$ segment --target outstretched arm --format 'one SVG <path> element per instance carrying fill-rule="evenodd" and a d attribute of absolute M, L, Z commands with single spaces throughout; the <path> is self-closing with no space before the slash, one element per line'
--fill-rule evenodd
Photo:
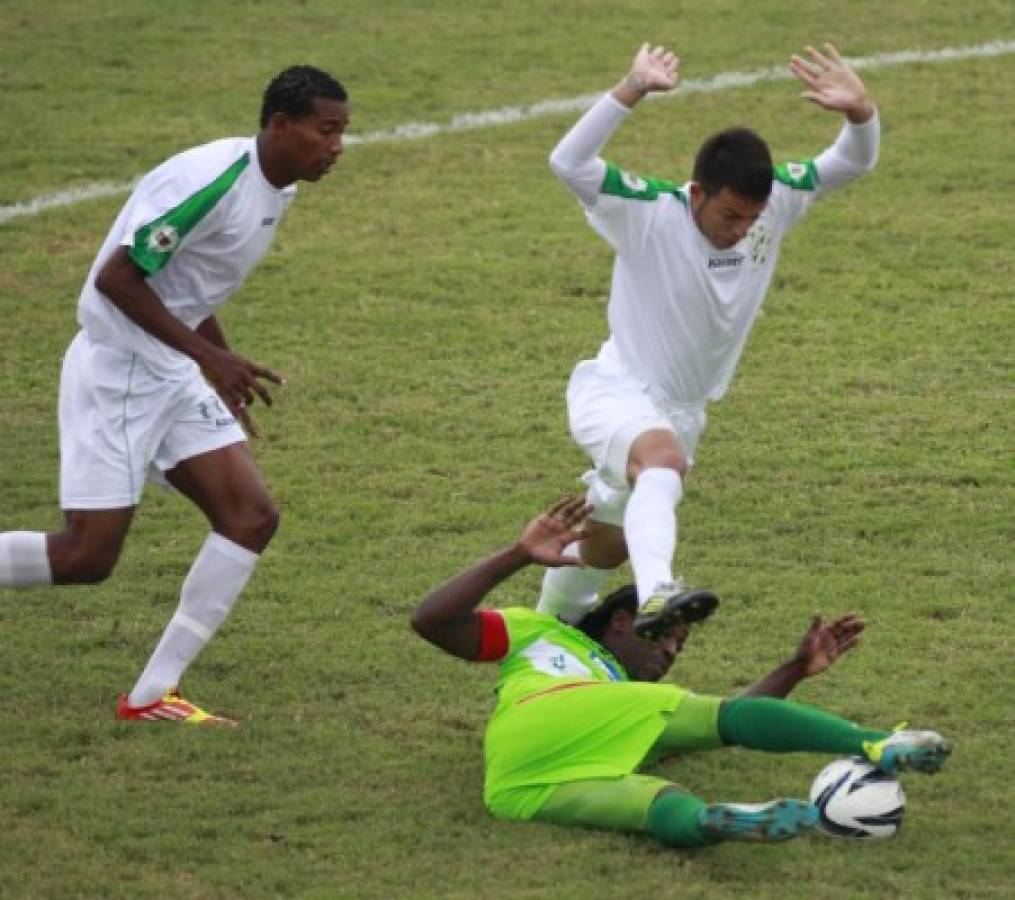
<path fill-rule="evenodd" d="M 815 614 L 809 627 L 803 636 L 793 657 L 743 692 L 743 696 L 766 696 L 784 698 L 804 679 L 824 672 L 840 657 L 854 647 L 867 624 L 852 614 L 847 614 L 829 623 L 825 623 L 820 615 Z"/>
<path fill-rule="evenodd" d="M 805 48 L 811 59 L 795 54 L 790 59 L 790 70 L 807 88 L 800 96 L 827 110 L 841 112 L 853 125 L 860 125 L 870 121 L 875 112 L 875 107 L 869 99 L 863 82 L 852 68 L 840 55 L 832 44 L 826 42 L 824 54 L 810 45 Z"/>
<path fill-rule="evenodd" d="M 589 109 L 554 149 L 550 157 L 550 168 L 586 206 L 591 207 L 595 202 L 606 171 L 606 164 L 597 154 L 632 108 L 649 92 L 670 90 L 676 87 L 678 60 L 673 53 L 662 47 L 652 48 L 646 43 L 637 52 L 629 72 L 613 89 Z"/>
<path fill-rule="evenodd" d="M 834 144 L 819 155 L 814 161 L 822 189 L 838 187 L 873 169 L 877 161 L 880 130 L 877 111 L 858 75 L 831 44 L 826 44 L 824 54 L 809 45 L 806 49 L 810 59 L 795 55 L 791 57 L 790 70 L 806 87 L 801 96 L 824 109 L 842 113 L 846 120 Z"/>
<path fill-rule="evenodd" d="M 629 108 L 633 107 L 650 92 L 673 90 L 677 85 L 679 60 L 674 53 L 661 46 L 652 47 L 646 43 L 641 46 L 634 59 L 630 71 L 614 88 L 611 93 L 616 100 Z"/>
<path fill-rule="evenodd" d="M 576 558 L 563 555 L 563 549 L 579 537 L 576 530 L 592 511 L 582 498 L 564 499 L 528 524 L 517 541 L 486 559 L 473 565 L 430 593 L 418 606 L 412 616 L 411 625 L 419 635 L 452 655 L 468 660 L 476 660 L 481 649 L 481 618 L 476 608 L 496 586 L 529 564 L 536 563 L 547 566 L 582 565 Z"/>

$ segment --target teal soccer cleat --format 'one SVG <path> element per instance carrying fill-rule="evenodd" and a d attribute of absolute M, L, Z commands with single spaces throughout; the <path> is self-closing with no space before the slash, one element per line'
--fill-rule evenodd
<path fill-rule="evenodd" d="M 906 730 L 902 725 L 886 738 L 879 741 L 865 741 L 862 746 L 867 759 L 881 770 L 890 773 L 912 771 L 928 774 L 937 773 L 943 766 L 951 752 L 951 745 L 938 732 L 926 730 Z"/>
<path fill-rule="evenodd" d="M 797 837 L 801 832 L 815 828 L 820 817 L 817 807 L 805 800 L 781 799 L 762 804 L 718 803 L 707 806 L 699 814 L 699 822 L 705 832 L 718 839 L 763 842 L 778 842 Z"/>

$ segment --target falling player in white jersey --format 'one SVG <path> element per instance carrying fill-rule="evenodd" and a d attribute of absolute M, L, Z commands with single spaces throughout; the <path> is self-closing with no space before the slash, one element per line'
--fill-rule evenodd
<path fill-rule="evenodd" d="M 706 419 L 705 405 L 723 397 L 772 277 L 783 237 L 816 198 L 874 168 L 879 142 L 879 118 L 861 80 L 831 44 L 791 58 L 789 69 L 805 86 L 803 97 L 846 118 L 837 140 L 813 160 L 774 166 L 766 143 L 749 128 L 730 128 L 707 139 L 698 152 L 691 181 L 683 184 L 632 175 L 601 159 L 597 153 L 646 94 L 676 88 L 678 60 L 671 51 L 645 44 L 637 53 L 629 73 L 585 114 L 549 156 L 551 169 L 579 199 L 592 226 L 616 252 L 608 314 L 611 334 L 595 359 L 579 362 L 567 387 L 568 420 L 573 435 L 596 466 L 585 477 L 595 522 L 586 537 L 569 548 L 586 566 L 551 569 L 545 576 L 539 609 L 576 622 L 596 602 L 598 589 L 610 571 L 630 557 L 639 596 L 638 633 L 649 635 L 667 627 L 679 607 L 712 597 L 673 580 L 677 534 L 676 508 Z"/>
<path fill-rule="evenodd" d="M 183 699 L 176 690 L 181 676 L 225 619 L 278 526 L 278 514 L 246 442 L 244 430 L 258 434 L 248 411 L 256 396 L 269 406 L 272 398 L 260 379 L 282 384 L 281 375 L 230 351 L 214 311 L 235 291 L 265 252 L 295 193 L 297 180 L 318 181 L 338 159 L 349 114 L 348 96 L 340 82 L 313 66 L 293 66 L 278 74 L 264 90 L 258 135 L 220 140 L 175 155 L 142 178 L 112 227 L 86 279 L 78 304 L 79 331 L 65 355 L 60 384 L 60 501 L 65 523 L 61 532 L 8 532 L 0 534 L 0 586 L 95 583 L 107 579 L 117 562 L 147 478 L 168 483 L 202 509 L 212 528 L 183 584 L 179 606 L 133 690 L 121 697 L 116 714 L 126 720 L 170 720 L 196 724 L 233 724 Z"/>

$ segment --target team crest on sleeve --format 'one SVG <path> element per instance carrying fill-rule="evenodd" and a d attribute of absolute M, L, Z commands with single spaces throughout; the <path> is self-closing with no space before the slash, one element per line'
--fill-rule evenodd
<path fill-rule="evenodd" d="M 802 162 L 789 162 L 776 166 L 774 172 L 775 179 L 788 187 L 798 190 L 814 191 L 817 187 L 819 179 L 813 160 Z"/>
<path fill-rule="evenodd" d="M 167 253 L 175 250 L 180 241 L 179 233 L 176 227 L 171 224 L 166 223 L 153 230 L 148 237 L 148 248 L 152 251 L 158 253 Z"/>
<path fill-rule="evenodd" d="M 622 170 L 620 173 L 620 178 L 627 189 L 634 193 L 642 193 L 647 189 L 648 185 L 645 179 Z"/>

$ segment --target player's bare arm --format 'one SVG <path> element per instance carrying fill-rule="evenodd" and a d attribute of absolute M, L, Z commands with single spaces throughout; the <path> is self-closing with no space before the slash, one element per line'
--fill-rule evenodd
<path fill-rule="evenodd" d="M 823 673 L 838 659 L 856 645 L 866 623 L 851 612 L 827 623 L 820 615 L 815 614 L 807 630 L 802 637 L 794 655 L 788 660 L 743 692 L 743 696 L 766 696 L 784 698 L 804 679 Z"/>
<path fill-rule="evenodd" d="M 852 124 L 863 124 L 869 121 L 874 114 L 875 108 L 868 96 L 863 82 L 852 68 L 840 55 L 832 44 L 826 42 L 823 53 L 810 45 L 804 49 L 809 58 L 795 54 L 791 57 L 789 69 L 803 84 L 807 89 L 801 93 L 802 97 L 825 109 L 842 113 Z"/>
<path fill-rule="evenodd" d="M 636 105 L 647 93 L 673 90 L 677 85 L 679 59 L 674 53 L 661 46 L 652 47 L 646 42 L 637 52 L 629 72 L 613 89 L 612 96 L 621 103 L 630 108 Z"/>
<path fill-rule="evenodd" d="M 195 330 L 199 335 L 215 346 L 227 351 L 230 349 L 223 329 L 216 316 L 212 315 L 200 323 Z M 233 413 L 237 416 L 249 437 L 258 438 L 262 435 L 257 424 L 250 414 L 248 407 L 244 405 L 237 408 L 232 408 Z"/>
<path fill-rule="evenodd" d="M 578 538 L 578 530 L 593 510 L 580 498 L 571 497 L 561 501 L 529 523 L 516 542 L 465 570 L 429 594 L 414 611 L 411 621 L 412 627 L 420 636 L 454 656 L 471 661 L 478 657 L 481 644 L 481 623 L 476 608 L 495 587 L 521 569 L 534 563 L 546 566 L 574 566 L 582 564 L 576 558 L 563 555 L 564 548 Z"/>
<path fill-rule="evenodd" d="M 279 384 L 284 383 L 281 375 L 211 342 L 207 337 L 190 329 L 172 315 L 146 281 L 144 273 L 130 258 L 126 247 L 119 247 L 102 267 L 96 279 L 96 287 L 131 320 L 164 343 L 194 359 L 228 406 L 235 412 L 253 403 L 256 394 L 267 405 L 271 405 L 271 396 L 259 379 L 264 379 Z"/>

